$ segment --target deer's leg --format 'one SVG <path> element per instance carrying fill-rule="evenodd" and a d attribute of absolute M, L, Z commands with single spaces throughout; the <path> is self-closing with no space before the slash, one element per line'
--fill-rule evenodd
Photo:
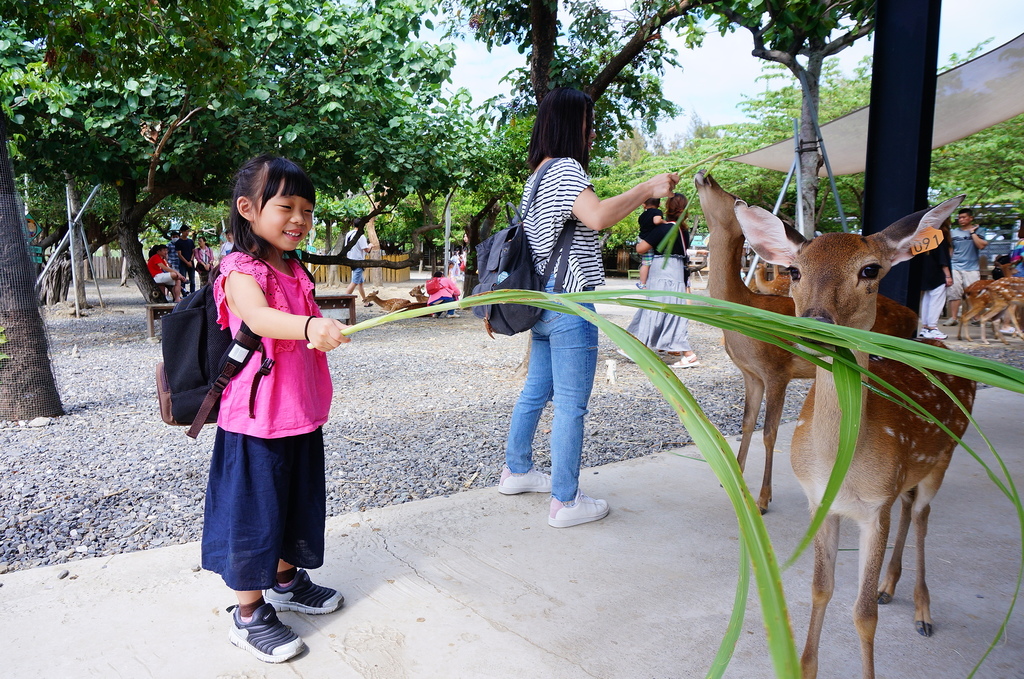
<path fill-rule="evenodd" d="M 916 536 L 916 543 L 917 555 L 916 559 L 917 575 L 914 598 L 915 602 L 915 626 L 919 634 L 928 637 L 932 634 L 933 624 L 930 614 L 930 596 L 926 581 L 925 556 L 925 541 L 927 533 L 927 526 L 930 513 L 930 504 L 942 482 L 944 475 L 945 467 L 935 470 L 919 484 L 917 496 L 913 504 L 913 517 Z"/>
<path fill-rule="evenodd" d="M 826 608 L 832 596 L 834 589 L 836 558 L 838 550 L 839 528 L 840 516 L 835 514 L 828 514 L 814 540 L 814 569 L 812 581 L 812 608 L 808 633 L 801 661 L 803 679 L 815 679 L 817 674 L 820 639 Z"/>
<path fill-rule="evenodd" d="M 756 427 L 756 423 L 764 393 L 764 386 L 762 381 L 756 376 L 745 371 L 743 373 L 745 394 L 741 441 L 737 456 L 737 461 L 741 471 L 745 469 L 746 460 L 753 433 Z"/>
<path fill-rule="evenodd" d="M 892 554 L 888 566 L 886 578 L 878 590 L 878 603 L 883 605 L 891 602 L 894 596 L 895 588 L 901 576 L 903 553 L 911 521 L 913 501 L 916 495 L 916 487 L 901 495 L 901 505 L 900 520 Z"/>
<path fill-rule="evenodd" d="M 1006 339 L 996 326 L 996 322 L 1001 316 L 1003 312 L 1009 304 L 1003 299 L 997 299 L 987 313 L 982 315 L 979 320 L 982 330 L 982 342 L 988 344 L 986 337 L 987 322 L 992 321 L 992 325 L 993 333 L 1005 344 L 1007 344 Z"/>
<path fill-rule="evenodd" d="M 765 465 L 761 491 L 758 504 L 762 514 L 766 513 L 772 498 L 772 481 L 774 448 L 777 439 L 779 424 L 782 417 L 788 380 L 775 380 L 767 383 L 765 402 L 765 417 L 763 435 L 763 441 L 765 449 Z"/>
<path fill-rule="evenodd" d="M 874 679 L 874 662 L 873 649 L 878 613 L 878 587 L 880 572 L 884 558 L 890 523 L 891 504 L 880 507 L 876 515 L 863 522 L 860 528 L 860 585 L 853 613 L 854 621 L 861 643 L 862 671 L 863 679 Z"/>

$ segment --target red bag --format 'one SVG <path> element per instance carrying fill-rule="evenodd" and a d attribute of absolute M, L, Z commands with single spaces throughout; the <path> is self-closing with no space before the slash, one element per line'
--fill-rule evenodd
<path fill-rule="evenodd" d="M 435 278 L 433 277 L 427 280 L 425 287 L 425 290 L 428 295 L 432 295 L 439 291 L 441 288 L 440 278 Z"/>

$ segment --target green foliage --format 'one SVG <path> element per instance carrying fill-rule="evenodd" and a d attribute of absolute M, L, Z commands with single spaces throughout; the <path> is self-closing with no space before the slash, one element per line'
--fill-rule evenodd
<path fill-rule="evenodd" d="M 506 75 L 514 90 L 512 101 L 503 104 L 508 116 L 530 115 L 536 107 L 536 96 L 530 74 L 533 60 L 551 58 L 543 75 L 548 88 L 570 86 L 596 94 L 596 121 L 599 134 L 594 151 L 599 155 L 614 155 L 615 139 L 627 135 L 637 120 L 641 120 L 646 132 L 653 133 L 658 118 L 676 116 L 680 110 L 663 95 L 660 78 L 666 67 L 679 67 L 676 52 L 662 36 L 665 23 L 671 30 L 690 36 L 701 34 L 694 17 L 680 13 L 679 3 L 665 0 L 632 3 L 628 10 L 609 10 L 598 0 L 575 0 L 557 5 L 506 0 L 442 0 L 441 5 L 451 19 L 448 30 L 457 35 L 470 34 L 489 48 L 499 45 L 514 45 L 525 55 L 524 66 Z M 536 44 L 531 7 L 536 3 L 553 13 L 553 33 L 550 40 Z M 636 55 L 619 64 L 616 59 L 634 39 L 643 45 Z M 621 66 L 608 83 L 602 79 L 602 72 L 613 62 Z"/>
<path fill-rule="evenodd" d="M 8 341 L 5 333 L 5 329 L 2 327 L 0 327 L 0 345 L 4 344 Z M 5 360 L 11 357 L 0 351 L 0 360 Z"/>
<path fill-rule="evenodd" d="M 759 47 L 786 52 L 794 57 L 803 50 L 814 50 L 829 43 L 835 33 L 855 33 L 859 28 L 873 24 L 875 3 L 871 0 L 849 0 L 845 2 L 827 4 L 816 0 L 751 0 L 745 1 L 725 0 L 703 4 L 704 15 L 716 21 L 720 34 L 733 30 L 737 24 L 755 32 L 755 39 Z"/>
<path fill-rule="evenodd" d="M 103 52 L 99 41 L 120 33 L 137 2 L 114 1 L 53 8 L 54 22 L 42 4 L 23 5 L 4 28 L 14 33 L 12 40 L 0 40 L 0 56 L 9 68 L 31 69 L 33 64 L 48 64 L 41 73 L 47 87 L 58 89 L 62 97 L 43 96 L 40 84 L 27 78 L 10 79 L 3 102 L 13 109 L 12 128 L 21 138 L 19 171 L 44 184 L 68 171 L 90 182 L 101 182 L 117 188 L 119 217 L 134 234 L 148 227 L 153 238 L 171 222 L 192 220 L 180 202 L 143 224 L 146 213 L 168 195 L 213 204 L 227 198 L 232 173 L 246 158 L 267 151 L 295 158 L 306 166 L 322 196 L 370 195 L 386 209 L 417 190 L 446 195 L 450 188 L 480 181 L 477 158 L 488 130 L 464 91 L 444 98 L 439 93 L 453 63 L 452 47 L 414 41 L 431 3 L 419 0 L 393 0 L 355 5 L 294 0 L 216 2 L 208 25 L 188 13 L 202 8 L 192 2 L 180 2 L 182 16 L 155 18 L 142 8 L 151 23 Z M 208 67 L 185 68 L 159 51 L 186 42 L 194 64 L 210 62 Z M 64 23 L 84 22 L 81 48 L 64 43 Z M 192 41 L 194 31 L 208 31 L 207 37 Z M 232 18 L 225 23 L 217 21 L 218 11 Z"/>

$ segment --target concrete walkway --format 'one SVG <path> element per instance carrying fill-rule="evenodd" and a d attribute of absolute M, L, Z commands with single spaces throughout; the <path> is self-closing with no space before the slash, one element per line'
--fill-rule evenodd
<path fill-rule="evenodd" d="M 317 580 L 341 588 L 348 600 L 343 610 L 328 616 L 281 615 L 306 640 L 309 650 L 285 665 L 268 666 L 227 643 L 229 593 L 216 575 L 198 570 L 199 546 L 191 544 L 0 575 L 0 675 L 7 678 L 142 677 L 191 678 L 216 677 L 397 678 L 683 678 L 704 676 L 728 624 L 737 574 L 737 527 L 733 513 L 713 474 L 690 447 L 582 472 L 583 489 L 610 502 L 613 512 L 602 522 L 557 531 L 546 525 L 547 496 L 502 496 L 491 488 L 337 517 L 329 520 L 327 565 L 315 574 Z M 930 517 L 928 573 L 936 635 L 926 639 L 916 634 L 913 623 L 913 547 L 894 602 L 881 610 L 876 646 L 878 677 L 965 677 L 997 633 L 1016 581 L 1021 536 L 1010 503 L 995 489 L 978 463 L 962 450 L 957 452 Z M 836 591 L 826 620 L 820 677 L 859 677 L 859 649 L 849 610 L 856 591 L 857 531 L 847 523 L 842 537 Z M 787 454 L 793 424 L 781 428 L 773 508 L 765 518 L 781 560 L 785 560 L 808 523 L 806 503 L 792 475 Z M 1024 473 L 1021 449 L 1024 397 L 988 388 L 980 391 L 975 414 L 1020 483 Z M 775 676 L 766 651 L 756 592 L 752 592 L 746 623 L 727 676 L 748 679 Z M 1024 615 L 1018 607 L 1008 630 L 977 676 L 1024 678 Z M 811 558 L 807 555 L 782 575 L 799 648 L 807 627 Z M 748 483 L 759 482 L 761 457 L 754 452 L 747 471 Z M 969 441 L 981 451 L 980 438 L 972 432 Z"/>

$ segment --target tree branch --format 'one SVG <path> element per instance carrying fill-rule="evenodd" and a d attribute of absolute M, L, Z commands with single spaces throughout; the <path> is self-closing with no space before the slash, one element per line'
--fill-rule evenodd
<path fill-rule="evenodd" d="M 613 56 L 602 70 L 594 79 L 586 90 L 593 100 L 597 101 L 614 81 L 621 71 L 633 61 L 646 47 L 649 42 L 657 37 L 660 30 L 674 20 L 686 14 L 691 10 L 703 4 L 704 0 L 684 0 L 670 8 L 663 14 L 653 16 L 646 22 L 640 25 L 630 39 L 617 54 Z"/>
<path fill-rule="evenodd" d="M 832 56 L 853 44 L 856 40 L 867 35 L 873 31 L 874 27 L 874 21 L 868 21 L 867 23 L 850 31 L 839 38 L 828 43 L 821 52 L 824 57 Z"/>
<path fill-rule="evenodd" d="M 143 191 L 147 193 L 154 191 L 155 175 L 156 171 L 162 151 L 171 135 L 178 127 L 186 122 L 195 114 L 200 111 L 205 109 L 205 107 L 197 107 L 184 116 L 177 119 L 169 126 L 155 149 L 151 155 L 151 160 L 147 180 L 147 184 Z M 182 105 L 182 111 L 187 106 L 188 98 L 187 95 Z"/>

